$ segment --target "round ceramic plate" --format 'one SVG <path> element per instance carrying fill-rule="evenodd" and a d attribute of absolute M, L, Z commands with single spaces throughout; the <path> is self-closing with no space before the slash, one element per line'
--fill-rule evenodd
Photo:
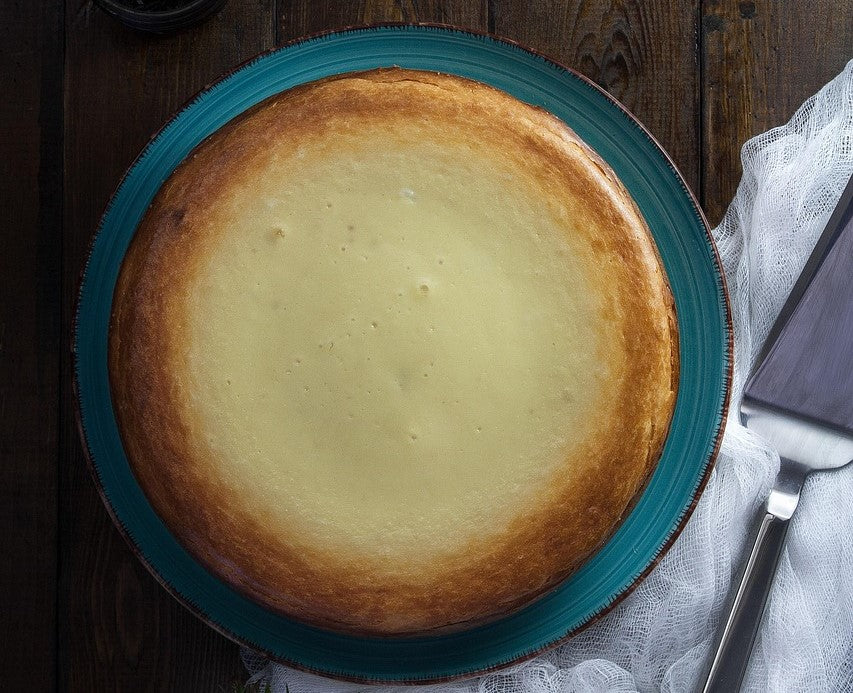
<path fill-rule="evenodd" d="M 349 30 L 307 39 L 259 57 L 207 89 L 163 128 L 130 169 L 105 213 L 93 244 L 81 287 L 74 340 L 76 382 L 82 431 L 92 469 L 107 507 L 141 559 L 173 595 L 218 630 L 281 661 L 321 674 L 363 681 L 434 681 L 476 674 L 528 657 L 565 639 L 611 607 L 649 571 L 684 524 L 704 484 L 717 450 L 728 400 L 731 336 L 727 299 L 717 254 L 700 210 L 670 160 L 640 124 L 609 96 L 575 73 L 511 43 L 448 28 L 406 26 Z M 394 65 L 452 73 L 484 82 L 549 110 L 568 124 L 611 165 L 634 198 L 651 227 L 675 296 L 680 334 L 681 373 L 677 406 L 663 457 L 644 494 L 613 538 L 562 586 L 518 613 L 486 626 L 447 636 L 411 639 L 387 639 L 344 636 L 308 627 L 266 610 L 213 577 L 180 546 L 153 511 L 136 482 L 124 453 L 111 404 L 107 365 L 107 340 L 113 290 L 122 259 L 136 227 L 162 182 L 200 141 L 255 103 L 292 86 L 335 74 Z"/>

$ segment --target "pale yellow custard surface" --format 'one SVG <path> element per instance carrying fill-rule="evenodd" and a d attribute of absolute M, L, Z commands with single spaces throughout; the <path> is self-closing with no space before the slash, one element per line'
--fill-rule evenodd
<path fill-rule="evenodd" d="M 610 372 L 620 366 L 600 358 L 616 334 L 612 326 L 589 330 L 600 311 L 597 281 L 578 258 L 586 254 L 535 196 L 520 194 L 510 173 L 484 155 L 459 159 L 454 152 L 412 142 L 394 142 L 393 151 L 304 152 L 307 163 L 294 181 L 290 166 L 272 160 L 249 191 L 223 201 L 221 214 L 231 220 L 187 285 L 187 370 L 195 397 L 191 411 L 211 449 L 215 469 L 243 498 L 298 532 L 297 541 L 337 544 L 370 554 L 394 553 L 409 561 L 431 560 L 433 552 L 455 551 L 474 534 L 503 530 L 518 503 L 532 502 L 554 473 L 571 474 L 563 465 L 568 449 L 586 440 L 592 422 L 585 409 L 611 406 Z"/>
<path fill-rule="evenodd" d="M 171 528 L 205 564 L 244 592 L 298 619 L 342 630 L 388 634 L 441 630 L 486 620 L 518 607 L 569 574 L 610 533 L 648 477 L 663 443 L 675 394 L 674 324 L 671 300 L 651 239 L 632 202 L 607 168 L 558 121 L 492 89 L 454 78 L 392 70 L 320 83 L 276 98 L 205 142 L 164 187 L 132 244 L 117 288 L 111 339 L 111 378 L 125 446 L 142 487 Z"/>

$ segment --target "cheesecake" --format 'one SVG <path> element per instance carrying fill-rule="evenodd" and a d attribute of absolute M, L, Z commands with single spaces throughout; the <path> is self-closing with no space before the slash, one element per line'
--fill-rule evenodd
<path fill-rule="evenodd" d="M 565 581 L 614 533 L 642 492 L 663 452 L 678 389 L 678 340 L 673 298 L 649 226 L 611 168 L 561 120 L 488 85 L 446 74 L 391 68 L 336 76 L 290 89 L 254 106 L 201 142 L 162 185 L 134 233 L 115 286 L 109 334 L 109 376 L 115 415 L 128 461 L 150 505 L 180 543 L 214 576 L 266 608 L 318 628 L 359 635 L 401 637 L 451 632 L 483 624 L 514 612 Z"/>

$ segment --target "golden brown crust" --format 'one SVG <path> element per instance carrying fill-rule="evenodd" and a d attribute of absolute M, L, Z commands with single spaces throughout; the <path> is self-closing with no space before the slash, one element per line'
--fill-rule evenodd
<path fill-rule="evenodd" d="M 645 486 L 661 454 L 675 402 L 678 373 L 678 351 L 674 303 L 648 230 L 633 202 L 610 169 L 557 119 L 491 88 L 456 77 L 391 68 L 325 80 L 271 98 L 225 126 L 196 149 L 163 186 L 141 224 L 126 255 L 115 290 L 109 349 L 109 366 L 114 407 L 128 458 L 151 504 L 181 542 L 208 568 L 254 599 L 296 619 L 337 630 L 369 634 L 411 634 L 451 630 L 479 623 L 516 610 L 566 578 L 611 535 Z M 519 167 L 538 179 L 543 189 L 586 223 L 590 246 L 616 261 L 607 268 L 610 286 L 605 317 L 617 323 L 626 360 L 618 390 L 624 416 L 611 419 L 606 430 L 574 453 L 583 472 L 555 481 L 535 510 L 519 516 L 499 538 L 474 539 L 462 551 L 417 571 L 297 546 L 269 528 L 263 518 L 246 512 L 206 473 L 205 450 L 191 416 L 182 416 L 186 390 L 181 287 L 203 256 L 209 201 L 235 187 L 285 138 L 339 136 L 342 130 L 420 120 L 453 124 L 479 133 L 478 145 L 516 152 Z"/>

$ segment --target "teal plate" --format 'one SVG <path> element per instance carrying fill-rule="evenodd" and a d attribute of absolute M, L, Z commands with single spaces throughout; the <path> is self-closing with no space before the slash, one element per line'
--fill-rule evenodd
<path fill-rule="evenodd" d="M 73 347 L 80 421 L 90 465 L 108 510 L 143 562 L 175 597 L 207 622 L 230 637 L 286 663 L 329 676 L 368 682 L 427 682 L 474 675 L 517 661 L 557 644 L 608 610 L 648 573 L 686 521 L 709 474 L 720 441 L 729 392 L 732 339 L 726 290 L 716 250 L 701 212 L 672 163 L 646 130 L 618 103 L 586 79 L 513 43 L 444 27 L 394 26 L 342 31 L 303 40 L 257 58 L 202 92 L 160 131 L 129 170 L 104 215 L 92 246 L 79 294 Z M 125 456 L 112 409 L 107 366 L 107 339 L 113 289 L 124 254 L 139 222 L 162 182 L 200 141 L 252 105 L 282 90 L 329 75 L 392 65 L 452 73 L 493 85 L 559 116 L 610 164 L 632 195 L 651 227 L 675 296 L 679 324 L 681 368 L 679 394 L 671 430 L 660 465 L 628 518 L 605 546 L 566 582 L 522 611 L 491 624 L 457 634 L 409 639 L 388 639 L 345 636 L 309 627 L 262 608 L 211 575 L 182 548 L 151 508 L 136 481 Z"/>

